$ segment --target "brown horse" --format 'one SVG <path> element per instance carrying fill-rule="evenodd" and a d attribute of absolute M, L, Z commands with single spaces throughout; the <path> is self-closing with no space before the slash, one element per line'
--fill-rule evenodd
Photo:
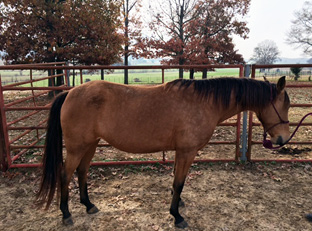
<path fill-rule="evenodd" d="M 206 80 L 177 80 L 157 86 L 130 86 L 100 81 L 94 81 L 86 83 L 58 96 L 53 103 L 49 117 L 45 151 L 43 159 L 43 175 L 38 197 L 39 204 L 49 207 L 57 187 L 61 192 L 60 208 L 63 215 L 63 222 L 68 225 L 73 223 L 68 207 L 68 186 L 75 169 L 78 175 L 81 203 L 85 205 L 89 215 L 98 211 L 96 206 L 90 202 L 87 190 L 87 173 L 96 148 L 99 141 L 102 138 L 115 147 L 121 150 L 134 153 L 147 153 L 168 150 L 176 150 L 174 171 L 173 194 L 170 210 L 175 219 L 175 226 L 183 228 L 187 226 L 178 209 L 183 185 L 189 169 L 198 151 L 205 146 L 211 137 L 217 125 L 223 121 L 244 110 L 250 110 L 255 112 L 263 125 L 270 135 L 273 143 L 283 144 L 289 137 L 289 123 L 280 123 L 282 119 L 287 122 L 290 102 L 285 89 L 285 77 L 281 77 L 277 84 L 249 79 L 225 78 Z M 62 133 L 64 138 L 67 153 L 65 162 L 63 165 L 62 148 Z"/>

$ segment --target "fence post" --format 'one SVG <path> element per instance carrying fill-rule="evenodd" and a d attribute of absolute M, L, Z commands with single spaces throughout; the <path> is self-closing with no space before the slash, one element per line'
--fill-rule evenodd
<path fill-rule="evenodd" d="M 242 132 L 242 136 L 241 141 L 242 139 L 242 145 L 241 152 L 242 154 L 240 159 L 242 160 L 240 161 L 247 161 L 247 159 L 246 154 L 248 149 L 247 144 L 247 120 L 248 114 L 247 116 L 247 111 L 244 111 L 243 114 L 243 121 Z M 251 65 L 245 65 L 244 68 L 244 77 L 248 79 L 251 72 Z"/>
<path fill-rule="evenodd" d="M 101 80 L 104 80 L 104 69 L 101 69 Z"/>
<path fill-rule="evenodd" d="M 8 154 L 9 156 L 7 146 L 8 148 L 8 139 L 7 135 L 5 114 L 4 107 L 4 103 L 3 92 L 1 76 L 0 74 L 0 166 L 2 171 L 6 171 L 8 168 L 8 160 L 7 156 Z"/>
<path fill-rule="evenodd" d="M 164 68 L 162 68 L 162 83 L 166 82 L 165 81 L 165 77 Z"/>
<path fill-rule="evenodd" d="M 70 86 L 70 69 L 64 69 L 65 75 L 65 80 L 66 86 Z M 67 62 L 63 65 L 65 66 L 69 66 L 69 65 Z M 73 85 L 74 87 L 74 82 Z"/>

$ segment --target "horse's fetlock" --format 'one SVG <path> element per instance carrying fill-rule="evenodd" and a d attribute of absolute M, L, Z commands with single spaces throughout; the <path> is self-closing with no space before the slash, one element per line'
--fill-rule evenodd
<path fill-rule="evenodd" d="M 80 202 L 82 204 L 86 206 L 87 206 L 87 202 L 85 200 L 81 199 Z"/>
<path fill-rule="evenodd" d="M 170 214 L 175 217 L 177 217 L 175 216 L 179 213 L 175 210 L 177 209 L 170 208 Z"/>
<path fill-rule="evenodd" d="M 175 226 L 178 228 L 186 228 L 188 225 L 186 221 L 184 219 L 180 214 L 177 214 L 177 216 L 175 216 Z"/>

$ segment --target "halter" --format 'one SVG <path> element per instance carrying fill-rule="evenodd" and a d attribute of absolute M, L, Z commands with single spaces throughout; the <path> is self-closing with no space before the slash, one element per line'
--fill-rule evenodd
<path fill-rule="evenodd" d="M 282 119 L 275 106 L 271 100 L 271 103 L 274 109 L 280 120 L 281 121 L 273 125 L 269 128 L 264 130 L 263 137 L 263 145 L 265 148 L 272 149 L 277 149 L 283 146 L 287 143 L 288 143 L 290 139 L 291 139 L 293 135 L 283 144 L 277 147 L 273 147 L 273 145 L 271 141 L 266 139 L 267 137 L 267 132 L 272 129 L 278 125 L 283 124 L 288 124 L 289 122 L 290 121 L 286 121 Z"/>
<path fill-rule="evenodd" d="M 310 115 L 312 115 L 312 113 L 309 113 L 304 116 L 303 117 L 298 124 L 296 128 L 290 137 L 286 142 L 279 146 L 275 147 L 273 147 L 273 145 L 271 141 L 266 139 L 267 135 L 267 132 L 272 129 L 278 125 L 283 124 L 288 124 L 289 122 L 282 119 L 273 102 L 272 89 L 272 87 L 270 83 L 271 99 L 271 104 L 273 107 L 276 113 L 280 120 L 280 122 L 275 124 L 269 128 L 264 130 L 263 137 L 263 145 L 265 148 L 272 149 L 278 149 L 282 147 L 286 144 L 293 138 L 295 134 L 298 130 L 304 120 Z"/>

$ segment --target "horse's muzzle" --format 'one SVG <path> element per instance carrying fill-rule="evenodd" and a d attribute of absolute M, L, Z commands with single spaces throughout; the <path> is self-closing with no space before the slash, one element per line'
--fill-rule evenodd
<path fill-rule="evenodd" d="M 282 136 L 278 136 L 277 141 L 276 139 L 276 144 L 282 146 L 284 143 L 283 137 Z"/>

